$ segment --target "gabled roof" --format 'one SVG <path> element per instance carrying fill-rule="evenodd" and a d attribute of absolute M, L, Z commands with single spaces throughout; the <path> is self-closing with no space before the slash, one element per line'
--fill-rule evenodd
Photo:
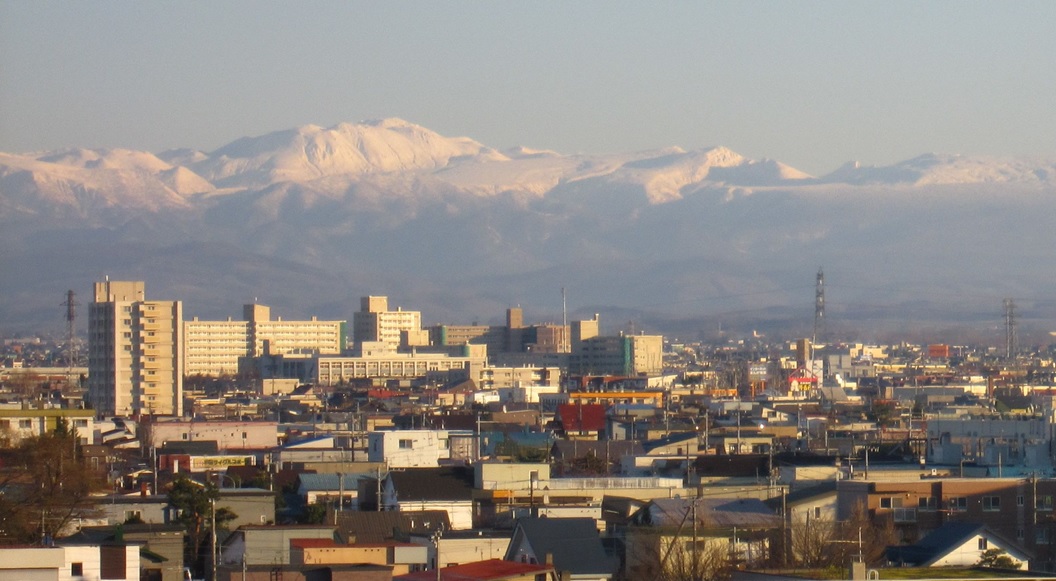
<path fill-rule="evenodd" d="M 694 499 L 666 498 L 653 500 L 632 517 L 633 522 L 640 525 L 664 527 L 677 527 L 691 514 L 695 505 L 697 522 L 704 527 L 717 528 L 732 528 L 762 530 L 781 527 L 782 518 L 762 501 L 754 498 L 733 499 L 729 498 L 700 498 Z"/>
<path fill-rule="evenodd" d="M 779 510 L 783 503 L 789 506 L 804 502 L 817 501 L 829 497 L 835 497 L 837 489 L 837 480 L 829 480 L 827 481 L 822 481 L 818 484 L 791 492 L 786 495 L 783 500 L 781 496 L 774 497 L 764 501 L 769 507 L 775 510 Z"/>
<path fill-rule="evenodd" d="M 1001 537 L 982 524 L 965 522 L 949 522 L 934 530 L 913 545 L 887 547 L 886 552 L 888 561 L 911 566 L 929 566 L 976 535 L 999 541 L 1007 549 L 1020 549 L 1017 545 L 1011 543 Z"/>
<path fill-rule="evenodd" d="M 340 536 L 346 540 L 353 539 L 357 543 L 379 543 L 413 533 L 431 534 L 440 525 L 445 530 L 451 530 L 449 519 L 446 510 L 430 511 L 401 512 L 393 511 L 343 511 L 338 514 L 338 527 Z"/>
<path fill-rule="evenodd" d="M 657 439 L 644 442 L 642 446 L 646 452 L 674 444 L 688 442 L 697 440 L 698 436 L 697 432 L 676 432 Z M 693 450 L 694 454 L 697 451 Z"/>
<path fill-rule="evenodd" d="M 611 574 L 616 570 L 618 563 L 606 554 L 600 538 L 595 520 L 591 518 L 553 518 L 525 517 L 517 520 L 514 533 L 506 555 L 507 560 L 514 560 L 520 534 L 526 540 L 539 562 L 545 562 L 547 554 L 552 555 L 554 568 L 559 571 L 565 571 L 575 574 L 586 574 L 590 573 Z"/>

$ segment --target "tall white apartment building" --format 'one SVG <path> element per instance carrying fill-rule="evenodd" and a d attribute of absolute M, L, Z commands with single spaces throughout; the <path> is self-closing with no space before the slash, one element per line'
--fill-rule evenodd
<path fill-rule="evenodd" d="M 183 383 L 182 336 L 182 301 L 148 301 L 145 297 L 145 284 L 141 281 L 111 281 L 107 279 L 94 285 L 94 299 L 89 308 L 89 354 L 88 401 L 98 414 L 129 416 L 138 414 L 182 416 Z"/>
<path fill-rule="evenodd" d="M 421 333 L 421 315 L 419 311 L 388 310 L 388 299 L 384 296 L 368 296 L 361 298 L 361 310 L 353 314 L 354 340 L 358 345 L 365 342 L 382 342 L 388 349 L 395 350 L 401 345 L 401 332 Z"/>
<path fill-rule="evenodd" d="M 243 306 L 243 320 L 211 321 L 200 321 L 197 317 L 184 323 L 184 375 L 221 375 L 238 373 L 240 358 L 299 353 L 315 353 L 327 355 L 337 355 L 345 351 L 347 326 L 346 321 L 320 321 L 314 317 L 308 321 L 285 321 L 280 318 L 272 320 L 269 306 L 251 304 Z"/>

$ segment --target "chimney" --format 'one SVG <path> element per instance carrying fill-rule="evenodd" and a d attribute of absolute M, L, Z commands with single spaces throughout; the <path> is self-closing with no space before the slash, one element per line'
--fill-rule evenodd
<path fill-rule="evenodd" d="M 545 555 L 545 564 L 548 566 L 553 566 L 553 556 L 552 552 L 547 552 Z"/>
<path fill-rule="evenodd" d="M 140 481 L 140 497 L 144 497 L 148 496 L 148 483 L 144 481 Z"/>

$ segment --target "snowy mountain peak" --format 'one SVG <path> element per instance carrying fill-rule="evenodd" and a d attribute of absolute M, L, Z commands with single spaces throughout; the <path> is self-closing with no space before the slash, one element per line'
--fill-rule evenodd
<path fill-rule="evenodd" d="M 237 140 L 213 152 L 208 159 L 194 165 L 193 170 L 216 183 L 228 186 L 253 186 L 286 181 L 308 181 L 330 176 L 413 171 L 443 167 L 452 159 L 482 155 L 489 158 L 505 157 L 469 138 L 448 138 L 420 126 L 395 118 L 355 123 L 342 123 L 329 128 L 312 125 Z"/>

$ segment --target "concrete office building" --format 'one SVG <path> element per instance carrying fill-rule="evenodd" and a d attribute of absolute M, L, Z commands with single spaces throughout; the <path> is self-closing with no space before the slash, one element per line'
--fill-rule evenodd
<path fill-rule="evenodd" d="M 481 345 L 466 345 L 460 355 L 414 351 L 410 353 L 402 353 L 385 350 L 364 353 L 353 357 L 340 357 L 320 356 L 314 357 L 314 379 L 316 384 L 329 386 L 348 381 L 364 379 L 388 379 L 443 378 L 450 380 L 456 377 L 467 379 L 479 377 L 487 362 L 486 348 Z"/>
<path fill-rule="evenodd" d="M 250 304 L 243 306 L 243 321 L 201 321 L 196 318 L 184 324 L 184 375 L 213 375 L 234 374 L 241 371 L 239 366 L 246 358 L 297 353 L 340 354 L 345 350 L 347 325 L 345 321 L 320 321 L 314 317 L 308 321 L 285 321 L 280 318 L 272 320 L 269 306 Z"/>
<path fill-rule="evenodd" d="M 94 299 L 89 308 L 89 370 L 87 399 L 98 415 L 118 415 L 127 416 L 136 414 L 181 415 L 183 394 L 182 327 L 182 303 L 178 301 L 150 301 L 145 299 L 145 284 L 141 281 L 112 281 L 108 279 L 94 284 Z"/>

